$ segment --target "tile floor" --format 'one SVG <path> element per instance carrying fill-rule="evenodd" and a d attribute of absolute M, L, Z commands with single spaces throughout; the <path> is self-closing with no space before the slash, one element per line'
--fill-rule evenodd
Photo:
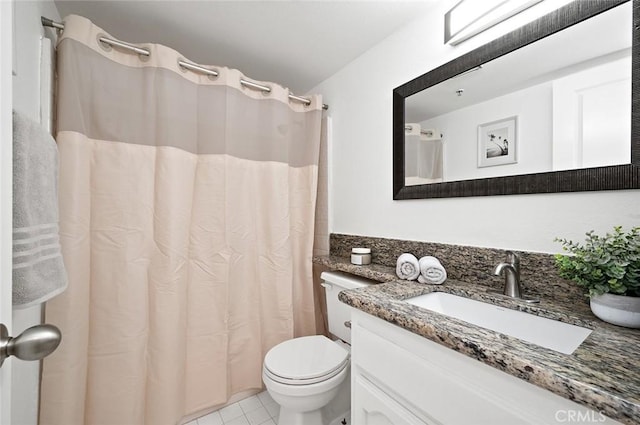
<path fill-rule="evenodd" d="M 217 411 L 192 421 L 185 425 L 276 425 L 279 412 L 279 406 L 270 396 L 266 390 L 260 393 L 232 404 Z"/>

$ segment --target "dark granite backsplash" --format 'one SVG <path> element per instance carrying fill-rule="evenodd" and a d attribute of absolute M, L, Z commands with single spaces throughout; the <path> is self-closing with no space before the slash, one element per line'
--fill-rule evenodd
<path fill-rule="evenodd" d="M 497 264 L 504 261 L 506 250 L 434 243 L 340 234 L 330 234 L 330 254 L 335 256 L 349 258 L 352 247 L 367 247 L 372 249 L 372 263 L 391 267 L 395 267 L 398 256 L 406 252 L 414 254 L 418 258 L 430 254 L 438 258 L 447 271 L 448 277 L 452 279 L 486 286 L 501 290 L 504 286 L 504 277 L 492 275 Z M 574 283 L 559 277 L 555 264 L 554 256 L 550 254 L 515 251 L 520 257 L 521 267 L 521 281 L 524 292 L 528 295 L 551 297 L 559 299 L 571 299 L 577 302 L 588 303 L 581 288 Z"/>

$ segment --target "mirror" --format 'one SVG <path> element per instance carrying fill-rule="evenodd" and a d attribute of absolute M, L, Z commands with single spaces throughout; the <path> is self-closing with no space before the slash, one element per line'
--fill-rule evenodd
<path fill-rule="evenodd" d="M 640 188 L 638 165 L 637 124 L 632 122 L 632 58 L 638 55 L 631 39 L 636 37 L 632 20 L 632 2 L 603 0 L 580 4 L 578 0 L 421 76 L 394 90 L 394 199 L 402 199 Z"/>

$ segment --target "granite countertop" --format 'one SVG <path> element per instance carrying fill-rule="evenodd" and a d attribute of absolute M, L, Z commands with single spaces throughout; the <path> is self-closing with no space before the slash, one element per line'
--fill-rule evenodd
<path fill-rule="evenodd" d="M 372 264 L 360 266 L 351 264 L 350 259 L 336 256 L 317 256 L 312 259 L 315 264 L 319 264 L 334 270 L 346 272 L 380 282 L 390 282 L 398 279 L 395 272 L 395 269 L 390 267 L 376 264 Z"/>
<path fill-rule="evenodd" d="M 530 304 L 488 292 L 486 286 L 448 279 L 443 285 L 429 285 L 397 280 L 394 268 L 376 265 L 362 266 L 351 265 L 347 259 L 327 256 L 314 258 L 314 262 L 331 268 L 366 277 L 383 283 L 363 288 L 344 291 L 340 294 L 340 300 L 352 306 L 510 374 L 602 413 L 611 418 L 626 424 L 640 424 L 640 330 L 629 329 L 608 324 L 596 318 L 590 311 L 589 305 L 541 297 L 541 304 Z M 589 328 L 594 330 L 573 354 L 567 355 L 526 342 L 406 303 L 405 299 L 436 291 L 446 292 Z"/>

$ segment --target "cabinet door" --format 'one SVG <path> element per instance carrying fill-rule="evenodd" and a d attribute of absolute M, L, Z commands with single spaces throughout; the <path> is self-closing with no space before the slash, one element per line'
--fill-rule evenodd
<path fill-rule="evenodd" d="M 352 420 L 354 424 L 363 425 L 441 425 L 436 422 L 427 423 L 419 419 L 372 383 L 361 375 L 357 375 L 354 379 L 353 397 L 352 404 Z"/>

